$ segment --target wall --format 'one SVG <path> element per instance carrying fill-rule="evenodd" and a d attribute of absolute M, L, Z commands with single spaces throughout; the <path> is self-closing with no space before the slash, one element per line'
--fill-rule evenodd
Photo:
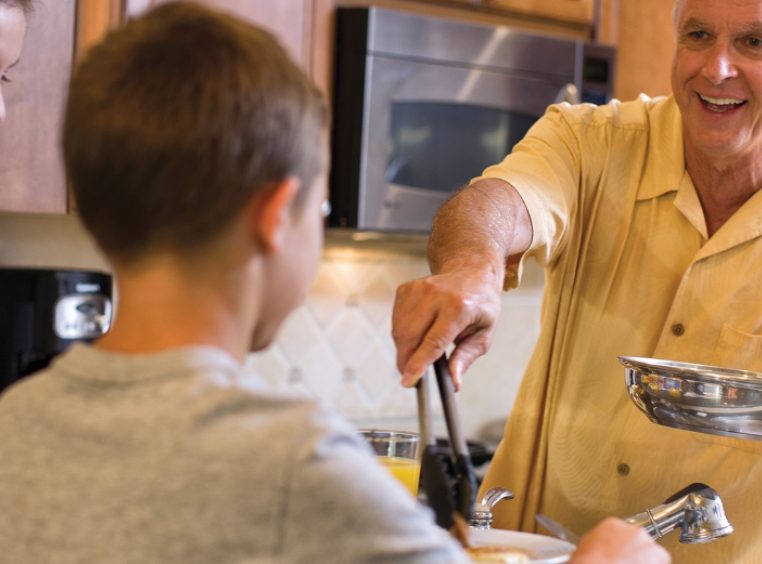
<path fill-rule="evenodd" d="M 359 426 L 413 429 L 417 428 L 415 392 L 400 387 L 395 366 L 395 353 L 390 334 L 392 304 L 396 287 L 402 282 L 427 274 L 424 239 L 367 241 L 368 235 L 358 235 L 356 241 L 342 234 L 332 232 L 328 235 L 326 250 L 316 279 L 304 304 L 287 319 L 273 347 L 265 352 L 251 355 L 247 366 L 275 389 L 286 389 L 320 398 L 336 408 Z M 542 273 L 533 265 L 529 265 L 522 287 L 503 296 L 504 308 L 491 352 L 477 361 L 465 378 L 458 400 L 466 435 L 473 438 L 499 435 L 514 398 L 519 381 L 539 329 L 539 307 L 542 288 Z M 0 214 L 0 266 L 35 266 L 108 270 L 107 265 L 74 216 Z M 438 402 L 434 402 L 435 431 L 444 433 Z"/>
<path fill-rule="evenodd" d="M 57 215 L 4 213 L 0 215 L 0 266 L 44 267 L 57 268 L 88 269 L 110 271 L 107 264 L 75 217 L 71 215 Z"/>

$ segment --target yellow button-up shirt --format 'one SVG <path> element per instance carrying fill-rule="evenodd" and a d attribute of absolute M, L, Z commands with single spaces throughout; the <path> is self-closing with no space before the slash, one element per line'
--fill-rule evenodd
<path fill-rule="evenodd" d="M 504 486 L 518 495 L 496 507 L 495 527 L 535 531 L 534 514 L 542 511 L 582 533 L 606 515 L 627 517 L 654 506 L 692 482 L 702 482 L 718 490 L 735 533 L 706 545 L 679 545 L 677 532 L 662 540 L 677 563 L 717 562 L 762 563 L 762 442 L 714 436 L 660 426 L 649 421 L 629 400 L 619 355 L 643 356 L 762 370 L 762 193 L 756 193 L 710 239 L 694 185 L 685 169 L 681 117 L 673 98 L 641 99 L 626 103 L 613 102 L 604 107 L 556 105 L 532 128 L 527 136 L 503 162 L 486 170 L 483 176 L 505 179 L 519 191 L 528 209 L 534 230 L 529 253 L 547 268 L 541 334 L 521 386 L 502 441 L 483 487 Z M 514 285 L 521 270 L 507 274 L 506 287 Z"/>

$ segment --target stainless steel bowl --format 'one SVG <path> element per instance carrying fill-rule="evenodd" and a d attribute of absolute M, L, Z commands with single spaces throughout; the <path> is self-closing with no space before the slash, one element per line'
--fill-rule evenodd
<path fill-rule="evenodd" d="M 618 359 L 625 367 L 625 377 L 627 389 L 632 400 L 652 421 L 671 427 L 710 434 L 762 440 L 762 373 L 729 368 L 649 358 L 623 356 Z"/>

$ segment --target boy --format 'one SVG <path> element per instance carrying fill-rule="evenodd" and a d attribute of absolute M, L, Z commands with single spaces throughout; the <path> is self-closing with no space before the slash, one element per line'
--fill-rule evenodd
<path fill-rule="evenodd" d="M 92 346 L 74 346 L 43 372 L 8 390 L 0 403 L 0 541 L 4 562 L 426 562 L 467 562 L 458 545 L 433 524 L 432 518 L 375 461 L 349 424 L 314 403 L 266 391 L 245 376 L 242 365 L 248 351 L 266 347 L 289 312 L 301 302 L 320 260 L 327 167 L 327 109 L 319 94 L 269 34 L 233 18 L 190 4 L 167 4 L 118 30 L 90 52 L 72 78 L 63 134 L 64 157 L 82 221 L 112 264 L 119 286 L 118 309 L 112 331 Z"/>

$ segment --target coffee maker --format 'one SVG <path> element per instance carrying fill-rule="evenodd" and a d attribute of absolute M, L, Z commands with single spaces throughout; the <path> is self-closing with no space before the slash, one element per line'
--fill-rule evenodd
<path fill-rule="evenodd" d="M 109 274 L 95 271 L 27 268 L 0 268 L 0 391 L 21 378 L 47 366 L 51 359 L 77 341 L 89 342 L 106 333 L 110 328 L 112 316 L 112 279 Z"/>

